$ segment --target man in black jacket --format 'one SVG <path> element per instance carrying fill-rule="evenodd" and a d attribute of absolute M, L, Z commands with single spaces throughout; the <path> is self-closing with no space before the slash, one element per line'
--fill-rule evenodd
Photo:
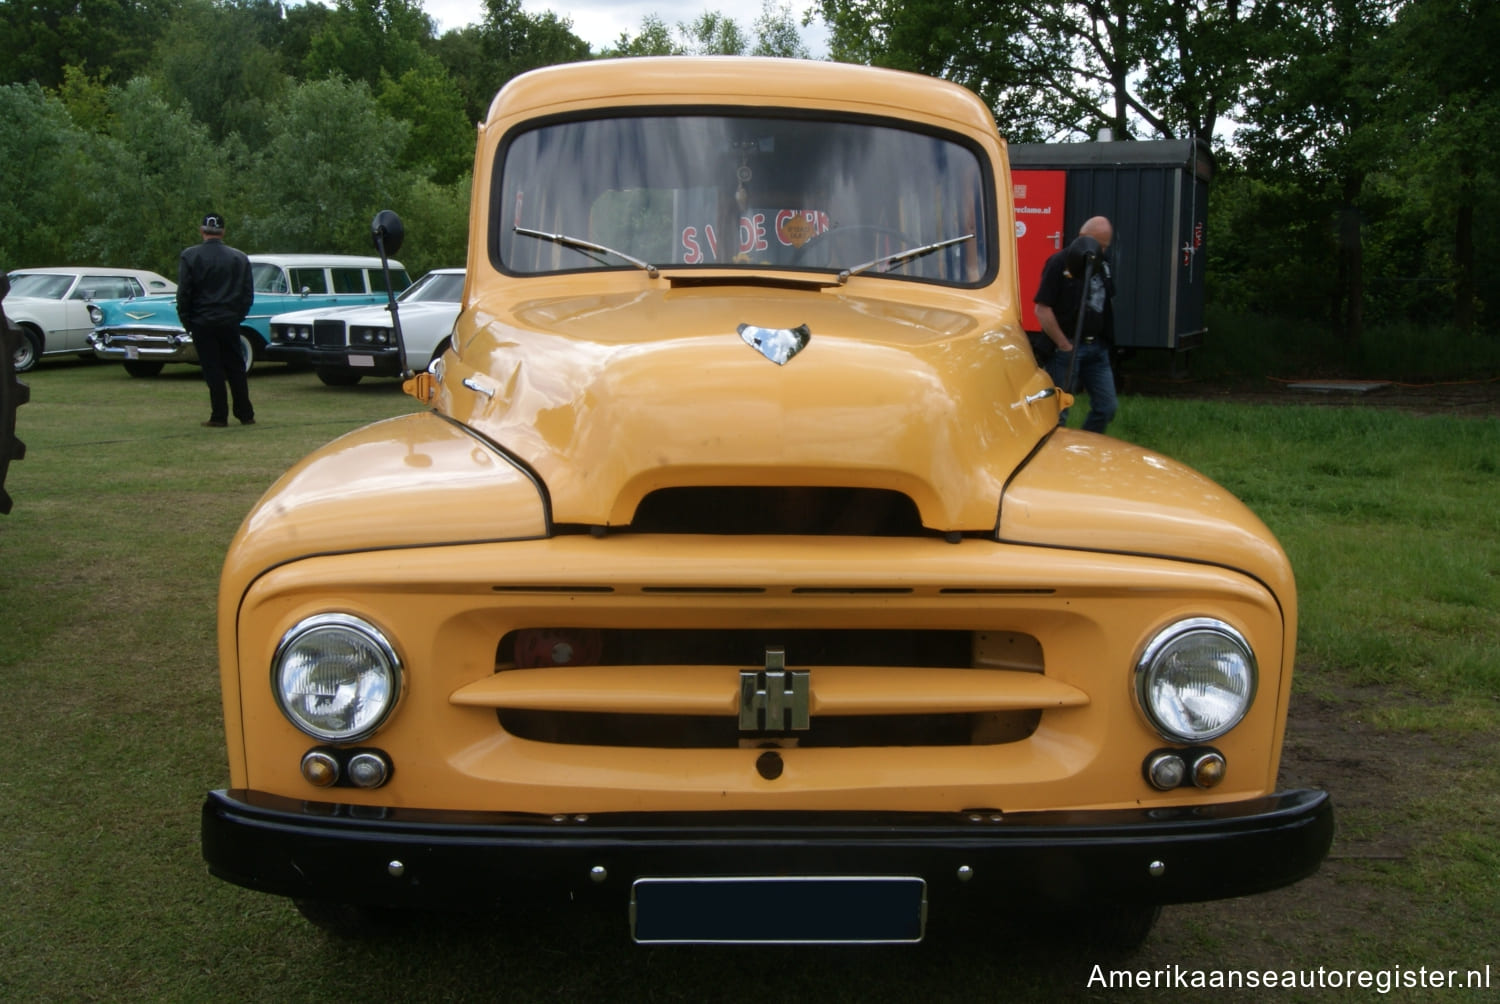
<path fill-rule="evenodd" d="M 200 229 L 203 243 L 186 248 L 180 255 L 176 301 L 180 321 L 191 335 L 209 391 L 211 414 L 204 427 L 226 428 L 229 411 L 225 382 L 233 401 L 233 415 L 244 425 L 254 424 L 254 410 L 249 397 L 245 362 L 240 353 L 240 325 L 250 311 L 254 296 L 252 270 L 246 254 L 224 243 L 225 222 L 221 214 L 211 213 L 204 216 Z"/>

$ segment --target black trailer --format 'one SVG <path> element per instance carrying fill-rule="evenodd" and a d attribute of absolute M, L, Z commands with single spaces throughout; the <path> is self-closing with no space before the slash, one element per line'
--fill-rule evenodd
<path fill-rule="evenodd" d="M 1018 235 L 1028 218 L 1045 223 L 1047 243 L 1061 248 L 1076 234 L 1084 221 L 1098 214 L 1110 218 L 1115 230 L 1112 255 L 1116 288 L 1116 345 L 1122 349 L 1166 349 L 1179 354 L 1200 344 L 1204 335 L 1207 194 L 1213 168 L 1210 147 L 1200 140 L 1012 144 L 1009 148 L 1012 171 L 1017 174 Z M 1034 201 L 1051 180 L 1051 191 L 1062 191 L 1062 206 L 1022 208 L 1029 192 Z M 1023 286 L 1028 280 L 1028 263 L 1039 276 L 1040 262 L 1028 262 L 1028 249 L 1020 248 Z M 1046 178 L 1047 172 L 1061 172 L 1061 177 Z M 1022 290 L 1028 302 L 1033 290 Z M 1029 257 L 1047 253 L 1033 250 Z M 1027 186 L 1026 180 L 1044 183 Z"/>

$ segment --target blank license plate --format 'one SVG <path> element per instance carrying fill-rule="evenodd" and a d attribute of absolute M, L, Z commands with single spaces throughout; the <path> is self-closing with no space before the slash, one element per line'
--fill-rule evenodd
<path fill-rule="evenodd" d="M 350 355 L 347 360 L 351 366 L 358 367 L 366 367 L 373 368 L 374 364 L 374 357 L 367 355 Z"/>
<path fill-rule="evenodd" d="M 630 908 L 632 937 L 638 943 L 798 944 L 918 943 L 923 937 L 926 911 L 925 880 L 898 876 L 857 877 L 773 877 L 640 878 L 633 884 Z"/>

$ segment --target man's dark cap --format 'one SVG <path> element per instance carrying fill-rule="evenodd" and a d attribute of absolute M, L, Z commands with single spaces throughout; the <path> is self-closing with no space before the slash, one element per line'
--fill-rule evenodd
<path fill-rule="evenodd" d="M 212 233 L 223 233 L 225 229 L 224 219 L 221 214 L 213 213 L 209 213 L 203 217 L 200 229 L 205 232 Z"/>

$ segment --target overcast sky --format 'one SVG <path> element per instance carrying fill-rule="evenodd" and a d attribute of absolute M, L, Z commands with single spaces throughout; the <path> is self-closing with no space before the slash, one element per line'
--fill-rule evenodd
<path fill-rule="evenodd" d="M 759 2 L 715 3 L 710 0 L 578 0 L 550 3 L 545 0 L 523 0 L 523 8 L 532 14 L 552 10 L 561 18 L 571 18 L 573 33 L 588 43 L 595 52 L 614 45 L 622 33 L 637 35 L 646 15 L 655 14 L 670 28 L 694 20 L 706 11 L 717 11 L 733 17 L 747 36 L 753 38 L 754 23 L 761 13 Z M 423 9 L 438 22 L 439 33 L 481 22 L 484 15 L 483 0 L 422 0 Z M 826 55 L 825 30 L 819 21 L 803 31 L 804 40 L 814 56 Z M 791 7 L 800 20 L 801 11 L 811 4 L 800 0 L 792 0 Z"/>

